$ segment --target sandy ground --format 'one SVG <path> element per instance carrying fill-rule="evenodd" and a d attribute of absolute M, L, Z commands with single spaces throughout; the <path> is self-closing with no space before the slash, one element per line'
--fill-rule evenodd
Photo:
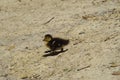
<path fill-rule="evenodd" d="M 120 0 L 0 0 L 0 80 L 120 80 Z M 43 41 L 44 35 L 48 33 L 58 37 L 65 38 L 70 40 L 70 44 L 64 48 L 69 50 L 54 56 L 43 57 L 45 51 L 49 49 L 45 45 Z"/>

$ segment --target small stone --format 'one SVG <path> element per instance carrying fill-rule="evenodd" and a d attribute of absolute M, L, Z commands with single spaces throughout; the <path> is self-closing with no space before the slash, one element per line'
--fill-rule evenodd
<path fill-rule="evenodd" d="M 7 50 L 9 51 L 15 48 L 15 45 L 10 45 L 12 46 L 9 46 Z"/>
<path fill-rule="evenodd" d="M 114 64 L 113 64 L 109 67 L 116 67 L 120 66 L 120 65 Z"/>
<path fill-rule="evenodd" d="M 28 47 L 25 47 L 25 49 L 28 49 Z"/>
<path fill-rule="evenodd" d="M 110 67 L 116 67 L 120 66 L 119 64 L 115 63 L 109 63 L 111 64 Z"/>
<path fill-rule="evenodd" d="M 79 35 L 84 34 L 86 33 L 84 32 L 80 32 Z"/>
<path fill-rule="evenodd" d="M 21 2 L 21 0 L 17 0 L 20 2 Z"/>
<path fill-rule="evenodd" d="M 22 76 L 21 79 L 25 79 L 29 77 L 27 76 Z"/>

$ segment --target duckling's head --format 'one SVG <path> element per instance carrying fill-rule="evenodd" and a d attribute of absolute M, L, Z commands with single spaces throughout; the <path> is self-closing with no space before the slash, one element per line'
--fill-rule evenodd
<path fill-rule="evenodd" d="M 52 36 L 50 34 L 46 34 L 43 40 L 43 41 L 50 42 L 48 41 L 52 40 Z"/>

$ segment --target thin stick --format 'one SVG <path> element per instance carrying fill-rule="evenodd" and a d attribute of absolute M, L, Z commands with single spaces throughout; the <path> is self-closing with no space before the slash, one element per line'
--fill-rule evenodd
<path fill-rule="evenodd" d="M 47 24 L 55 18 L 56 17 L 52 17 L 52 18 L 48 20 L 48 21 L 44 23 L 44 25 Z"/>
<path fill-rule="evenodd" d="M 78 69 L 78 71 L 85 69 L 90 67 L 92 65 L 87 65 L 89 66 L 86 66 L 82 68 Z"/>

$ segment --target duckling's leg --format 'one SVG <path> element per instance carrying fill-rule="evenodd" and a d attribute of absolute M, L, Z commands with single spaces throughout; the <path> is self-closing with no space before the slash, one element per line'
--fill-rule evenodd
<path fill-rule="evenodd" d="M 61 52 L 63 52 L 63 48 L 61 48 Z"/>

